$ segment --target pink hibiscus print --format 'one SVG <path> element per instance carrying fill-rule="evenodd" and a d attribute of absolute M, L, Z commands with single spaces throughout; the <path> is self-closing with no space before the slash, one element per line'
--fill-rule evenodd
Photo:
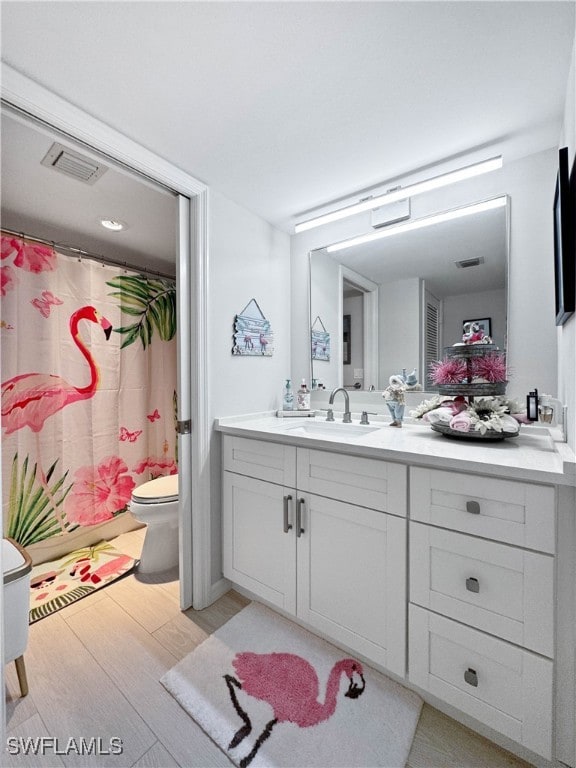
<path fill-rule="evenodd" d="M 162 476 L 178 474 L 178 469 L 174 460 L 166 457 L 161 458 L 150 456 L 138 463 L 133 470 L 135 474 L 141 474 L 148 470 L 150 474 L 150 480 Z"/>
<path fill-rule="evenodd" d="M 7 265 L 0 268 L 0 292 L 2 296 L 6 296 L 7 293 L 12 290 L 17 282 L 16 274 L 11 266 Z"/>
<path fill-rule="evenodd" d="M 35 242 L 22 240 L 18 238 L 2 236 L 1 255 L 2 259 L 12 256 L 14 256 L 13 265 L 17 267 L 36 274 L 46 271 L 53 271 L 56 267 L 56 256 L 53 249 L 45 245 Z"/>
<path fill-rule="evenodd" d="M 91 466 L 82 467 L 75 472 L 75 480 L 71 491 L 65 500 L 65 512 L 69 522 L 85 526 L 92 525 L 112 519 L 115 513 L 123 510 L 129 502 L 135 482 L 127 473 L 129 468 L 119 456 L 109 456 L 102 460 L 97 467 Z"/>

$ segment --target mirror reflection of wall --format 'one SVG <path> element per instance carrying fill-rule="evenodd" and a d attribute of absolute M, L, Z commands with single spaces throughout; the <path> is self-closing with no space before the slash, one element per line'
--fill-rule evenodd
<path fill-rule="evenodd" d="M 429 363 L 442 355 L 442 348 L 461 340 L 463 321 L 490 318 L 494 343 L 506 350 L 507 316 L 508 211 L 507 206 L 421 229 L 407 232 L 329 254 L 322 248 L 310 254 L 310 303 L 312 318 L 321 312 L 328 329 L 342 336 L 343 315 L 351 316 L 350 363 L 344 365 L 341 348 L 330 362 L 313 360 L 313 377 L 321 379 L 328 390 L 337 386 L 382 390 L 387 386 L 390 375 L 415 368 L 423 389 L 431 389 L 425 380 Z M 367 296 L 372 297 L 374 308 L 366 310 Z M 363 280 L 373 288 L 369 289 L 359 285 Z M 373 361 L 370 356 L 371 343 L 375 353 Z"/>

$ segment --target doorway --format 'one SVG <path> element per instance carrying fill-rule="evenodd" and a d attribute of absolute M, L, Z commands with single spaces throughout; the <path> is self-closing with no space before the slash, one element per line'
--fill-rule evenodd
<path fill-rule="evenodd" d="M 123 168 L 140 174 L 150 182 L 162 185 L 178 195 L 178 223 L 176 239 L 179 254 L 175 269 L 177 282 L 179 331 L 178 348 L 178 376 L 179 380 L 178 419 L 179 426 L 178 453 L 180 462 L 191 471 L 182 473 L 179 493 L 180 501 L 180 602 L 183 609 L 192 606 L 202 608 L 208 603 L 210 582 L 209 539 L 210 494 L 209 480 L 202 471 L 207 459 L 210 429 L 208 424 L 206 351 L 207 303 L 207 187 L 85 113 L 72 107 L 47 90 L 7 67 L 3 67 L 2 98 L 3 109 L 14 112 L 36 124 L 45 125 L 92 152 L 106 156 Z M 192 513 L 193 509 L 199 510 L 197 520 Z"/>

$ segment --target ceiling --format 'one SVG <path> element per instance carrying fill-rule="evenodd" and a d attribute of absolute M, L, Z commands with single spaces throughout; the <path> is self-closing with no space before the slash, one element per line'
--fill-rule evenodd
<path fill-rule="evenodd" d="M 423 171 L 431 176 L 440 165 L 463 165 L 470 156 L 504 154 L 505 162 L 558 144 L 575 29 L 574 2 L 448 2 L 359 2 L 2 2 L 2 60 L 278 227 L 292 232 L 295 221 L 330 203 Z M 10 168 L 7 160 L 19 147 L 19 174 L 31 155 L 26 142 L 35 140 L 21 128 L 3 140 L 3 173 Z M 101 197 L 90 204 L 92 215 L 110 201 L 110 215 L 131 220 L 112 209 L 114 195 L 103 188 L 115 179 L 109 170 L 91 189 Z M 3 189 L 3 212 L 29 203 L 30 195 L 17 194 L 14 181 Z M 42 166 L 44 191 L 48 193 L 41 210 L 46 221 L 58 215 L 51 211 L 53 179 Z M 66 210 L 70 219 L 85 192 L 72 180 Z M 149 232 L 133 245 L 133 225 L 115 240 L 139 251 L 149 241 Z M 133 202 L 141 196 L 132 187 L 126 196 Z M 152 223 L 149 209 L 143 220 Z"/>

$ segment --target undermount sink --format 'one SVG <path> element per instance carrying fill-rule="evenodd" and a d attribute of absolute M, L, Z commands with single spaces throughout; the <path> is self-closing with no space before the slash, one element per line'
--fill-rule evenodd
<path fill-rule="evenodd" d="M 304 436 L 331 437 L 337 439 L 355 438 L 367 435 L 380 429 L 382 425 L 363 425 L 356 423 L 330 422 L 324 421 L 314 421 L 310 420 L 309 422 L 287 426 L 284 431 L 294 435 Z"/>

